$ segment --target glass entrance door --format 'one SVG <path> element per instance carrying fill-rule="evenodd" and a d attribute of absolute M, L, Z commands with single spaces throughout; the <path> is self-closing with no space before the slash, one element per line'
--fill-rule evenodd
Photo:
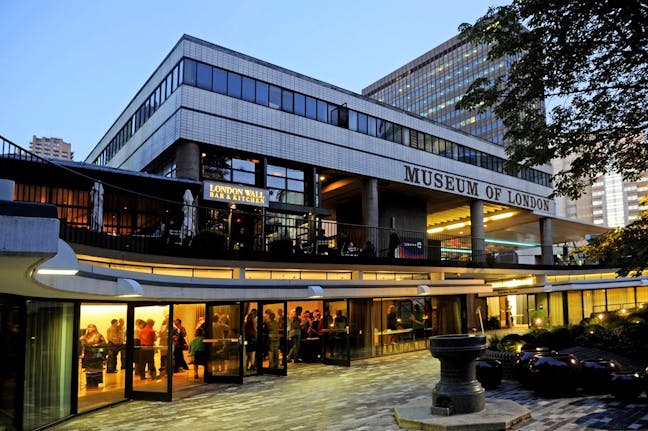
<path fill-rule="evenodd" d="M 168 380 L 170 361 L 166 361 L 170 348 L 169 326 L 167 324 L 172 308 L 168 305 L 132 305 L 129 309 L 129 327 L 127 333 L 127 347 L 132 353 L 128 356 L 133 358 L 132 371 L 129 375 L 130 386 L 133 399 L 140 399 L 170 401 L 172 385 L 170 378 Z"/>
<path fill-rule="evenodd" d="M 206 313 L 206 334 L 204 342 L 207 349 L 207 365 L 205 369 L 205 382 L 227 382 L 242 383 L 244 366 L 243 361 L 244 357 L 243 338 L 243 319 L 242 304 L 237 302 L 228 304 L 218 303 L 207 304 Z"/>
<path fill-rule="evenodd" d="M 347 300 L 324 300 L 324 328 L 322 332 L 322 345 L 323 363 L 331 365 L 350 366 L 349 322 L 349 309 Z"/>
<path fill-rule="evenodd" d="M 258 330 L 258 345 L 257 357 L 260 364 L 261 374 L 287 375 L 286 346 L 286 312 L 287 306 L 286 302 L 281 302 L 269 303 L 261 302 L 259 310 L 259 320 L 260 326 Z"/>

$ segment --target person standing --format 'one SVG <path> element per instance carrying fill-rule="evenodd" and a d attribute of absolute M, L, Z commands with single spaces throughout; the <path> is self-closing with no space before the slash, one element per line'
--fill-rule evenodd
<path fill-rule="evenodd" d="M 155 345 L 157 338 L 155 331 L 153 328 L 154 324 L 154 319 L 147 319 L 144 328 L 141 329 L 140 334 L 140 359 L 138 373 L 141 380 L 146 380 L 146 370 L 147 366 L 151 379 L 155 379 L 157 375 L 154 358 L 155 349 Z"/>
<path fill-rule="evenodd" d="M 174 319 L 173 345 L 174 373 L 179 372 L 181 368 L 185 370 L 190 369 L 184 358 L 184 351 L 188 349 L 188 345 L 186 339 L 187 334 L 185 329 L 180 318 Z"/>
<path fill-rule="evenodd" d="M 199 366 L 206 367 L 207 363 L 207 352 L 206 347 L 204 343 L 204 328 L 198 327 L 195 332 L 195 336 L 192 340 L 189 345 L 189 356 L 193 357 L 194 375 L 194 380 L 199 378 L 198 370 L 199 372 Z"/>
<path fill-rule="evenodd" d="M 82 350 L 82 365 L 86 374 L 86 388 L 97 388 L 103 381 L 103 362 L 105 358 L 104 352 L 106 341 L 102 334 L 98 332 L 96 325 L 91 323 L 87 327 L 85 334 L 80 339 L 80 343 Z"/>
<path fill-rule="evenodd" d="M 106 373 L 117 373 L 117 356 L 121 350 L 121 341 L 122 339 L 120 331 L 119 323 L 117 319 L 112 319 L 110 327 L 107 330 L 106 336 L 108 343 L 108 349 L 107 366 Z M 122 361 L 123 363 L 123 356 Z"/>
<path fill-rule="evenodd" d="M 412 313 L 410 317 L 413 333 L 415 339 L 420 339 L 424 338 L 424 319 L 423 314 L 421 308 L 419 304 L 414 304 Z"/>

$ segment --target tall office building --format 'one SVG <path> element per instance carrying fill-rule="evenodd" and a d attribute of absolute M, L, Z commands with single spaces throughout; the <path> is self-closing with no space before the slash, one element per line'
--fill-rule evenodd
<path fill-rule="evenodd" d="M 34 135 L 30 144 L 30 151 L 39 156 L 46 158 L 60 159 L 69 160 L 73 160 L 73 153 L 71 148 L 71 144 L 66 142 L 62 138 L 48 137 L 44 137 L 40 138 Z"/>
<path fill-rule="evenodd" d="M 493 78 L 504 74 L 509 70 L 512 59 L 493 61 L 487 59 L 488 50 L 486 45 L 474 45 L 456 36 L 401 67 L 362 90 L 362 94 L 380 101 L 477 136 L 503 146 L 505 129 L 503 123 L 489 110 L 481 114 L 471 111 L 455 110 L 455 106 L 473 81 L 480 77 Z"/>

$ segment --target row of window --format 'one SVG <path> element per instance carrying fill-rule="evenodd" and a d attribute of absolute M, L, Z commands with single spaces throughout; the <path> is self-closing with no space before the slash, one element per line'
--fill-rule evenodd
<path fill-rule="evenodd" d="M 504 169 L 505 159 L 501 158 L 455 143 L 350 109 L 273 85 L 226 70 L 188 59 L 184 59 L 184 74 L 182 83 L 226 95 L 315 120 L 346 128 L 350 130 L 420 149 L 428 152 L 481 167 L 501 173 L 506 173 Z M 523 168 L 511 175 L 549 187 L 551 177 L 543 172 L 528 168 Z"/>
<path fill-rule="evenodd" d="M 160 107 L 171 95 L 181 83 L 182 71 L 183 64 L 180 61 L 174 68 L 149 96 L 146 100 L 126 123 L 117 133 L 93 163 L 99 165 L 106 165 L 117 153 L 124 145 Z"/>

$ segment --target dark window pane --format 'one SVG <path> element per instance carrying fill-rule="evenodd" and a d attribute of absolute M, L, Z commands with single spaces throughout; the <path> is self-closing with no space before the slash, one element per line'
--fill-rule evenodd
<path fill-rule="evenodd" d="M 352 110 L 349 110 L 349 129 L 355 131 L 357 131 L 357 112 Z"/>
<path fill-rule="evenodd" d="M 294 98 L 294 113 L 298 115 L 305 116 L 305 96 L 301 94 L 297 93 L 295 93 Z"/>
<path fill-rule="evenodd" d="M 282 110 L 286 111 L 287 112 L 293 112 L 293 93 L 290 91 L 286 90 L 282 90 Z"/>
<path fill-rule="evenodd" d="M 264 106 L 268 106 L 268 84 L 258 81 L 256 83 L 256 103 Z"/>
<path fill-rule="evenodd" d="M 358 114 L 357 118 L 358 122 L 358 131 L 365 134 L 367 133 L 367 117 L 365 114 L 359 113 Z"/>
<path fill-rule="evenodd" d="M 278 87 L 270 85 L 269 102 L 269 107 L 273 108 L 274 109 L 280 109 L 281 107 L 281 89 Z"/>
<path fill-rule="evenodd" d="M 401 144 L 402 142 L 402 129 L 400 125 L 393 124 L 393 134 L 394 142 Z"/>
<path fill-rule="evenodd" d="M 204 89 L 211 90 L 212 79 L 211 66 L 206 65 L 198 62 L 197 69 L 197 86 Z"/>
<path fill-rule="evenodd" d="M 244 77 L 242 81 L 242 98 L 247 101 L 251 102 L 255 102 L 255 80 L 250 78 Z"/>
<path fill-rule="evenodd" d="M 227 94 L 232 97 L 241 98 L 241 76 L 237 74 L 232 72 L 228 72 L 228 89 Z"/>
<path fill-rule="evenodd" d="M 213 77 L 212 75 L 213 83 L 213 91 L 223 94 L 227 94 L 227 71 L 217 68 L 213 68 Z"/>
<path fill-rule="evenodd" d="M 306 116 L 307 118 L 316 119 L 317 113 L 317 103 L 315 99 L 310 97 L 306 97 Z"/>
<path fill-rule="evenodd" d="M 368 131 L 367 129 L 368 134 L 372 136 L 376 136 L 376 118 L 374 117 L 369 116 L 368 119 Z"/>
<path fill-rule="evenodd" d="M 433 144 L 432 136 L 428 134 L 425 134 L 424 136 L 425 142 L 424 147 L 425 151 L 432 153 L 433 151 Z"/>
<path fill-rule="evenodd" d="M 380 119 L 376 119 L 376 136 L 383 139 L 386 139 L 385 122 L 384 120 Z"/>
<path fill-rule="evenodd" d="M 184 79 L 183 83 L 190 85 L 196 85 L 196 67 L 197 65 L 195 61 L 186 59 L 184 61 Z"/>
<path fill-rule="evenodd" d="M 317 120 L 323 122 L 328 122 L 328 114 L 327 103 L 323 101 L 319 100 L 317 102 Z"/>
<path fill-rule="evenodd" d="M 329 124 L 336 125 L 338 125 L 339 121 L 338 109 L 337 105 L 332 104 L 328 104 L 328 120 Z"/>

